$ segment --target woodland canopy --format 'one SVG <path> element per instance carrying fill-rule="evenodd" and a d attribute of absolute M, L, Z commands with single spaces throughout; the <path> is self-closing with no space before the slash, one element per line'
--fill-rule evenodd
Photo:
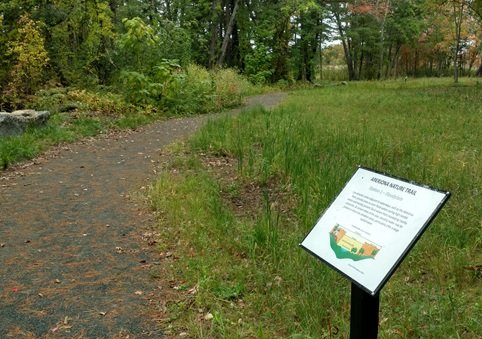
<path fill-rule="evenodd" d="M 339 70 L 347 80 L 382 79 L 401 76 L 454 76 L 456 82 L 459 75 L 481 75 L 482 0 L 354 0 L 350 1 L 288 0 L 123 0 L 3 0 L 0 5 L 0 108 L 18 105 L 25 97 L 47 86 L 106 86 L 115 88 L 121 85 L 144 88 L 152 83 L 157 84 L 157 90 L 190 64 L 200 65 L 208 69 L 232 68 L 243 74 L 252 82 L 258 84 L 329 79 L 331 70 Z"/>

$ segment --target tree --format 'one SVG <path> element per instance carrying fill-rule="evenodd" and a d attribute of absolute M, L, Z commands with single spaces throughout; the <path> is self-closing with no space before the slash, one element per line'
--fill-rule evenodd
<path fill-rule="evenodd" d="M 13 40 L 8 44 L 7 55 L 12 58 L 12 65 L 9 74 L 9 81 L 6 87 L 6 91 L 10 101 L 14 108 L 19 104 L 19 100 L 26 95 L 33 94 L 41 82 L 45 68 L 49 60 L 47 52 L 44 46 L 44 39 L 40 33 L 40 29 L 38 23 L 34 21 L 27 15 L 22 15 L 19 20 L 19 27 L 13 36 Z"/>
<path fill-rule="evenodd" d="M 232 6 L 232 10 L 230 14 L 230 18 L 228 23 L 225 29 L 224 36 L 221 48 L 221 50 L 219 58 L 217 62 L 217 66 L 219 67 L 223 66 L 227 51 L 229 41 L 230 41 L 233 30 L 235 24 L 236 16 L 238 12 L 239 6 L 239 0 L 233 0 L 233 2 L 231 2 Z"/>
<path fill-rule="evenodd" d="M 294 47 L 298 53 L 295 62 L 297 65 L 297 80 L 309 81 L 313 81 L 315 77 L 315 64 L 316 54 L 321 45 L 325 28 L 323 21 L 325 13 L 323 7 L 317 3 L 308 3 L 308 4 L 300 8 L 297 20 L 295 21 L 296 25 L 295 36 L 299 37 L 295 43 Z"/>
<path fill-rule="evenodd" d="M 482 25 L 482 0 L 474 0 L 469 3 L 469 7 L 475 18 L 477 18 L 480 28 Z M 482 77 L 482 38 L 480 38 L 479 41 L 479 47 L 478 45 L 479 52 L 480 64 L 478 69 L 476 73 L 476 75 Z"/>
<path fill-rule="evenodd" d="M 454 78 L 454 82 L 458 84 L 459 76 L 459 57 L 461 42 L 462 29 L 462 25 L 464 17 L 464 13 L 466 12 L 466 0 L 450 0 L 450 4 L 452 8 L 452 16 L 454 27 L 454 36 L 455 44 L 453 58 Z"/>

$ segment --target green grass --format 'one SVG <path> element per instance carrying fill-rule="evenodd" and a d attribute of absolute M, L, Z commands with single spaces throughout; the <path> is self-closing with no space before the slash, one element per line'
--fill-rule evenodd
<path fill-rule="evenodd" d="M 94 92 L 70 88 L 53 88 L 49 90 L 41 91 L 32 99 L 28 106 L 40 110 L 46 110 L 52 113 L 46 125 L 38 128 L 29 128 L 22 134 L 0 138 L 0 168 L 4 169 L 21 161 L 34 158 L 51 147 L 64 143 L 69 143 L 116 129 L 134 128 L 153 121 L 162 117 L 151 109 L 140 109 L 126 103 L 121 96 L 104 91 Z"/>
<path fill-rule="evenodd" d="M 123 114 L 115 118 L 107 116 L 91 116 L 86 112 L 78 112 L 75 114 L 54 112 L 48 122 L 46 126 L 37 128 L 30 128 L 20 135 L 9 136 L 0 138 L 0 168 L 5 169 L 23 160 L 31 159 L 48 150 L 50 147 L 64 143 L 70 143 L 87 137 L 91 137 L 110 130 L 117 129 L 134 128 L 152 121 L 156 118 L 140 111 L 135 113 L 134 111 L 129 114 Z"/>
<path fill-rule="evenodd" d="M 345 338 L 349 331 L 350 285 L 348 281 L 300 249 L 298 245 L 359 165 L 369 167 L 450 191 L 454 195 L 381 292 L 380 337 L 473 338 L 482 336 L 481 283 L 481 272 L 469 268 L 481 264 L 482 180 L 481 146 L 482 110 L 482 86 L 475 80 L 464 80 L 456 87 L 447 79 L 418 80 L 350 83 L 346 85 L 293 92 L 283 106 L 273 111 L 259 109 L 243 113 L 236 118 L 223 118 L 209 123 L 173 161 L 151 192 L 152 205 L 160 212 L 163 243 L 180 257 L 172 266 L 172 279 L 179 281 L 189 289 L 196 285 L 196 293 L 188 293 L 169 309 L 173 315 L 169 331 L 175 334 L 184 331 L 195 337 L 273 337 L 318 338 L 339 332 Z M 231 202 L 240 199 L 244 203 L 237 209 Z M 204 320 L 203 315 L 209 312 L 214 316 L 212 320 Z"/>

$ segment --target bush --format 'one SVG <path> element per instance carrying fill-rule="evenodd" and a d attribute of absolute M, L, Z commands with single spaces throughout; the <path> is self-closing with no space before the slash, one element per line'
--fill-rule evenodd
<path fill-rule="evenodd" d="M 59 112 L 85 112 L 89 115 L 119 116 L 136 110 L 135 106 L 126 103 L 121 95 L 106 91 L 100 92 L 95 92 L 82 89 L 56 87 L 49 89 L 39 91 L 32 103 L 33 108 L 40 110 L 47 110 L 54 113 Z"/>
<path fill-rule="evenodd" d="M 49 60 L 47 52 L 44 46 L 44 40 L 38 23 L 34 21 L 28 16 L 24 15 L 19 20 L 20 28 L 16 31 L 13 39 L 7 46 L 7 55 L 12 58 L 13 62 L 9 71 L 9 80 L 3 93 L 1 93 L 0 104 L 16 109 L 22 107 L 27 96 L 33 94 L 39 87 L 47 64 Z"/>
<path fill-rule="evenodd" d="M 215 92 L 214 109 L 219 110 L 223 108 L 232 107 L 242 104 L 242 97 L 251 91 L 251 85 L 248 80 L 232 69 L 222 69 L 213 73 L 213 77 Z"/>
<path fill-rule="evenodd" d="M 156 100 L 161 97 L 162 89 L 162 84 L 152 82 L 150 78 L 142 73 L 137 72 L 133 71 L 122 71 L 120 75 L 120 80 L 123 85 L 122 90 L 124 94 L 126 100 L 130 103 L 143 106 L 153 104 L 155 104 Z"/>
<path fill-rule="evenodd" d="M 209 72 L 205 68 L 192 64 L 187 66 L 185 75 L 178 89 L 177 93 L 173 93 L 173 99 L 174 99 L 170 108 L 177 113 L 191 114 L 194 113 L 204 113 L 212 109 L 212 103 L 214 90 L 213 81 Z"/>
<path fill-rule="evenodd" d="M 137 71 L 122 71 L 120 75 L 120 80 L 123 86 L 121 89 L 126 100 L 130 103 L 143 106 L 141 107 L 154 106 L 161 108 L 168 108 L 173 105 L 172 101 L 175 101 L 179 88 L 184 76 L 180 67 L 175 60 L 162 59 L 160 63 L 152 68 L 149 74 L 145 74 Z"/>
<path fill-rule="evenodd" d="M 163 59 L 159 65 L 155 66 L 148 75 L 133 71 L 121 71 L 120 79 L 123 86 L 121 90 L 127 102 L 144 107 L 153 106 L 177 114 L 191 114 L 211 112 L 239 105 L 242 101 L 242 97 L 246 95 L 251 91 L 252 87 L 248 80 L 231 69 L 222 69 L 211 73 L 201 66 L 192 64 L 183 69 L 175 61 Z"/>

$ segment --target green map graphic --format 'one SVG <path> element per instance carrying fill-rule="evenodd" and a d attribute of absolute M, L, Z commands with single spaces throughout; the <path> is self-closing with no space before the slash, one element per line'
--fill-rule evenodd
<path fill-rule="evenodd" d="M 360 238 L 355 235 L 348 232 L 337 224 L 330 232 L 330 246 L 338 259 L 350 259 L 356 261 L 367 259 L 374 259 L 380 249 L 379 247 Z"/>

